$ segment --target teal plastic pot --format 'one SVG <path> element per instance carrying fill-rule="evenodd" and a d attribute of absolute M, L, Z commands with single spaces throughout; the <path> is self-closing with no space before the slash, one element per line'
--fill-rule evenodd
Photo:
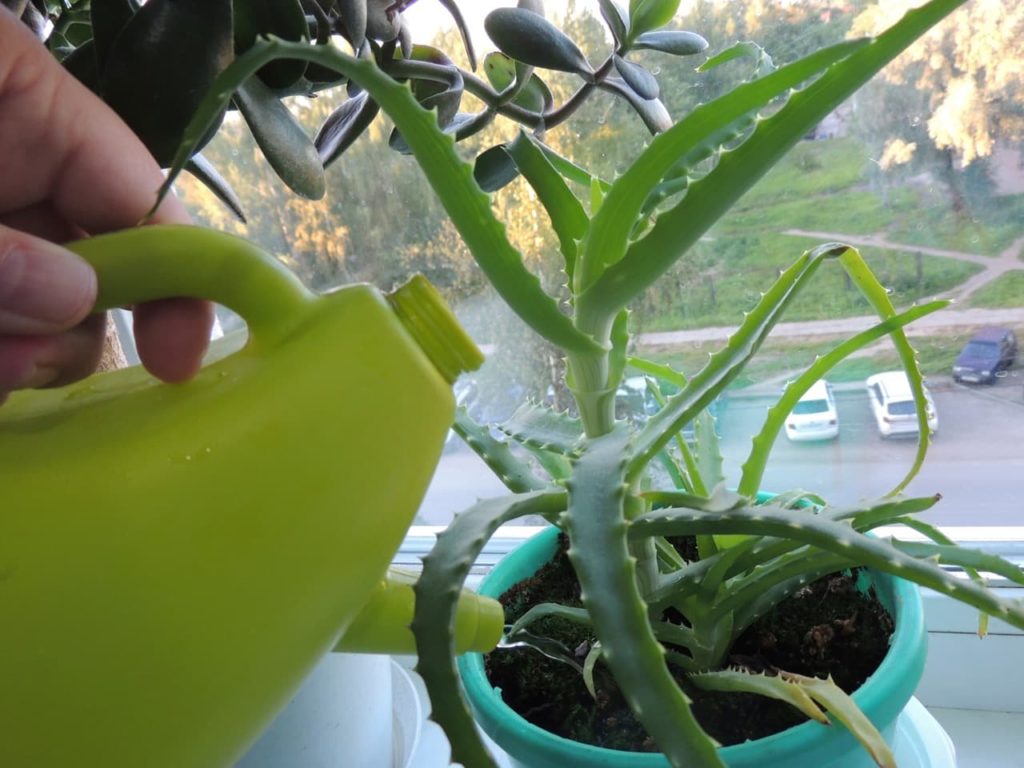
<path fill-rule="evenodd" d="M 591 746 L 560 737 L 531 724 L 503 702 L 500 692 L 492 687 L 484 674 L 483 657 L 477 653 L 459 658 L 459 669 L 480 727 L 522 768 L 667 768 L 669 764 L 661 754 L 626 752 Z M 872 581 L 879 599 L 893 615 L 896 627 L 889 652 L 877 670 L 852 697 L 890 743 L 895 732 L 896 720 L 912 696 L 922 676 L 926 647 L 926 635 L 921 598 L 915 584 L 883 574 L 872 573 Z M 769 737 L 721 749 L 721 755 L 730 768 L 764 768 L 769 765 L 790 768 L 869 768 L 874 765 L 864 750 L 842 725 L 826 726 L 810 721 Z M 557 529 L 549 528 L 532 538 L 503 559 L 482 582 L 480 592 L 495 598 L 519 581 L 530 576 L 552 557 L 557 547 Z"/>

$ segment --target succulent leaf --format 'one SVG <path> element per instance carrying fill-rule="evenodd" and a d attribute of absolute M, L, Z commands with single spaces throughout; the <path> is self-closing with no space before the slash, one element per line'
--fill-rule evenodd
<path fill-rule="evenodd" d="M 500 8 L 489 13 L 485 19 L 485 30 L 499 50 L 516 60 L 540 68 L 575 73 L 587 80 L 593 76 L 593 70 L 584 54 L 572 40 L 551 23 L 535 12 L 519 7 L 513 8 Z"/>
<path fill-rule="evenodd" d="M 645 100 L 653 100 L 658 98 L 660 89 L 657 80 L 647 69 L 640 65 L 629 61 L 621 56 L 614 55 L 614 66 L 626 84 L 639 96 Z"/>
<path fill-rule="evenodd" d="M 612 33 L 617 46 L 621 46 L 627 41 L 629 20 L 626 11 L 616 0 L 599 0 L 600 12 L 607 25 Z"/>
<path fill-rule="evenodd" d="M 311 200 L 319 200 L 324 196 L 326 188 L 323 165 L 313 142 L 299 123 L 271 90 L 258 78 L 250 78 L 237 89 L 234 99 L 260 149 L 279 178 L 298 195 Z"/>
<path fill-rule="evenodd" d="M 503 143 L 492 147 L 477 155 L 475 160 L 473 174 L 477 183 L 484 192 L 495 192 L 510 183 L 519 176 L 519 169 Z"/>
<path fill-rule="evenodd" d="M 325 168 L 339 159 L 342 155 L 373 121 L 379 112 L 379 107 L 364 90 L 347 99 L 336 109 L 330 115 L 321 126 L 314 139 L 314 145 Z"/>
<path fill-rule="evenodd" d="M 204 158 L 201 154 L 197 153 L 186 164 L 185 169 L 215 195 L 242 223 L 246 222 L 241 202 L 230 185 L 220 174 L 209 161 Z"/>
<path fill-rule="evenodd" d="M 680 30 L 659 30 L 644 33 L 638 36 L 633 43 L 632 48 L 636 50 L 648 49 L 671 54 L 677 56 L 687 56 L 694 55 L 704 52 L 708 46 L 708 41 L 698 33 Z"/>

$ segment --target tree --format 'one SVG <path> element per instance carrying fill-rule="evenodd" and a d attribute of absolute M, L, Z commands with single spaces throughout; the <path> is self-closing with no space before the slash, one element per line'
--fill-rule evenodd
<path fill-rule="evenodd" d="M 960 166 L 966 166 L 991 154 L 998 141 L 1021 141 L 1024 136 L 1024 110 L 1020 104 L 1024 92 L 1024 71 L 1020 64 L 1021 39 L 1024 35 L 1024 3 L 999 0 L 977 0 L 962 8 L 923 38 L 882 72 L 883 80 L 895 86 L 905 86 L 904 96 L 913 90 L 927 101 L 928 115 L 922 122 L 928 139 L 938 150 L 950 152 Z M 855 20 L 851 31 L 853 35 L 874 34 L 904 14 L 913 3 L 908 0 L 887 0 L 864 10 Z M 907 125 L 894 120 L 890 125 L 884 159 L 891 163 L 907 160 L 919 143 L 907 139 Z"/>

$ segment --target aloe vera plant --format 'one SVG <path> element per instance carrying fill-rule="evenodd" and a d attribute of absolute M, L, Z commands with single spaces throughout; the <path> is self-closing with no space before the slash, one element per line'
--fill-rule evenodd
<path fill-rule="evenodd" d="M 829 243 L 795 257 L 724 346 L 693 377 L 628 356 L 628 306 L 688 252 L 702 235 L 815 124 L 964 0 L 930 0 L 876 38 L 843 42 L 777 69 L 769 69 L 673 123 L 657 102 L 650 79 L 626 58 L 633 49 L 653 48 L 675 54 L 695 54 L 704 46 L 695 34 L 661 30 L 678 9 L 678 0 L 601 1 L 602 12 L 614 39 L 614 52 L 597 67 L 542 19 L 537 1 L 492 14 L 487 28 L 503 51 L 485 84 L 433 55 L 393 56 L 399 35 L 379 46 L 380 29 L 397 25 L 376 3 L 357 2 L 317 4 L 352 44 L 353 54 L 326 43 L 253 37 L 221 71 L 182 135 L 164 190 L 190 161 L 233 98 L 258 73 L 277 61 L 306 62 L 306 71 L 329 72 L 356 87 L 318 140 L 321 160 L 334 159 L 381 110 L 393 120 L 403 149 L 413 154 L 475 259 L 499 294 L 533 331 L 562 351 L 578 417 L 526 403 L 502 425 L 476 424 L 462 411 L 454 427 L 508 486 L 509 496 L 480 502 L 457 516 L 424 562 L 413 627 L 435 717 L 453 742 L 453 758 L 473 768 L 492 764 L 459 691 L 451 633 L 457 594 L 477 555 L 501 524 L 537 514 L 565 531 L 583 596 L 583 609 L 545 604 L 509 630 L 516 634 L 541 615 L 555 614 L 590 626 L 606 662 L 640 721 L 673 766 L 722 766 L 715 745 L 698 724 L 669 667 L 681 668 L 698 686 L 779 697 L 819 720 L 823 707 L 853 730 L 880 765 L 893 765 L 891 752 L 849 698 L 828 683 L 783 673 L 771 678 L 721 668 L 731 644 L 754 619 L 811 580 L 836 571 L 865 565 L 937 590 L 1022 628 L 1024 606 L 995 597 L 977 574 L 987 571 L 1024 584 L 1020 570 L 998 558 L 956 547 L 912 516 L 933 506 L 937 497 L 906 499 L 899 495 L 920 468 L 929 442 L 922 377 L 903 327 L 946 305 L 939 300 L 898 312 L 855 248 Z M 817 497 L 794 491 L 766 500 L 757 498 L 770 450 L 789 411 L 803 393 L 843 359 L 885 335 L 893 340 L 917 400 L 920 446 L 905 478 L 887 496 L 853 508 L 834 507 Z M 763 423 L 738 478 L 725 478 L 705 408 L 739 375 L 784 313 L 821 269 L 843 268 L 877 313 L 877 325 L 837 345 L 791 383 Z M 551 151 L 540 138 L 599 87 L 628 100 L 657 136 L 615 180 L 603 181 Z M 537 193 L 560 243 L 569 294 L 567 303 L 547 294 L 508 239 L 484 189 L 520 173 Z M 613 400 L 628 364 L 679 388 L 642 427 L 616 421 Z M 513 139 L 482 154 L 474 166 L 461 157 L 455 142 L 501 115 L 524 126 Z M 555 108 L 535 72 L 539 67 L 573 72 L 583 83 L 568 103 Z M 871 537 L 873 528 L 902 524 L 933 537 L 933 545 Z M 688 563 L 668 551 L 665 536 L 696 535 L 701 557 Z M 452 93 L 472 89 L 487 105 L 477 115 L 458 116 Z M 666 468 L 674 487 L 652 490 L 649 479 L 654 465 Z M 696 420 L 700 441 L 696 452 L 680 436 L 683 426 Z M 942 566 L 962 566 L 973 579 L 955 579 Z M 668 608 L 687 618 L 686 627 L 664 620 Z"/>

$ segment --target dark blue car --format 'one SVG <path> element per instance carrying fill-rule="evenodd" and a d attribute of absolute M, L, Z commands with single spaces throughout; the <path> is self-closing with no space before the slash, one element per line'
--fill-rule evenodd
<path fill-rule="evenodd" d="M 1017 340 L 1012 330 L 1000 327 L 986 327 L 975 333 L 957 357 L 952 370 L 954 380 L 972 383 L 993 383 L 1000 372 L 1009 368 L 1014 362 L 1017 352 Z"/>

